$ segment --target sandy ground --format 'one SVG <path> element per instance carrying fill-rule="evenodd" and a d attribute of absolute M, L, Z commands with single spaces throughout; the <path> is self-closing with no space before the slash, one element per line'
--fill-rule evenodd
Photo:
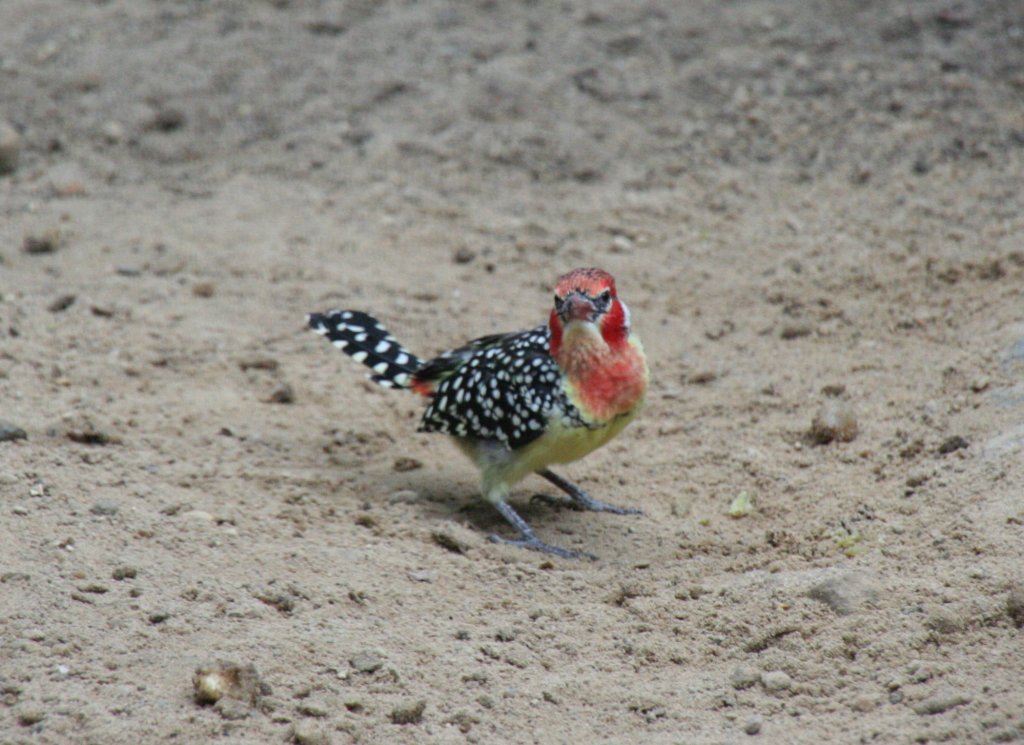
<path fill-rule="evenodd" d="M 0 158 L 0 271 L 0 418 L 8 424 L 0 452 L 0 742 L 5 743 L 633 743 L 1004 743 L 1024 739 L 1024 9 L 1022 2 L 496 2 L 4 0 L 0 12 Z M 303 328 L 303 313 L 342 305 L 372 310 L 421 355 L 546 319 L 554 278 L 580 264 L 612 270 L 649 352 L 653 379 L 646 412 L 619 440 L 563 472 L 599 498 L 643 508 L 640 519 L 562 511 L 528 499 L 547 484 L 524 481 L 515 503 L 544 539 L 597 553 L 599 561 L 565 561 L 486 542 L 487 533 L 509 529 L 477 495 L 476 475 L 445 439 L 415 433 L 418 401 L 368 384 L 357 366 Z M 259 678 L 210 707 L 194 700 L 193 673 L 220 660 L 255 668 Z M 853 441 L 815 444 L 810 425 L 821 409 L 858 427 Z M 753 509 L 735 519 L 728 508 L 744 493 Z"/>

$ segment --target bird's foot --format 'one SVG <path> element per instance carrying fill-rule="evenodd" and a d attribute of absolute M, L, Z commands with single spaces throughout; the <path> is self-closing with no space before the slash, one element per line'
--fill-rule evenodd
<path fill-rule="evenodd" d="M 505 538 L 496 534 L 487 536 L 491 542 L 514 546 L 549 554 L 568 559 L 578 559 L 585 558 L 597 561 L 597 556 L 588 552 L 572 550 L 546 543 L 533 536 L 516 539 Z"/>
<path fill-rule="evenodd" d="M 579 511 L 588 511 L 605 512 L 620 515 L 642 515 L 641 509 L 621 507 L 600 501 L 591 497 L 579 489 L 571 495 L 571 499 L 563 499 L 545 494 L 537 494 L 531 497 L 531 503 L 538 501 L 554 507 L 573 509 Z"/>

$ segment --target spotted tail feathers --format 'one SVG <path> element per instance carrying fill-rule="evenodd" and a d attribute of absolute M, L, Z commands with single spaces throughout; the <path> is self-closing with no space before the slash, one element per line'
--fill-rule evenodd
<path fill-rule="evenodd" d="M 424 361 L 398 343 L 377 319 L 363 312 L 350 310 L 332 310 L 325 313 L 311 313 L 306 318 L 311 329 L 327 338 L 336 347 L 372 370 L 371 380 L 386 388 L 413 388 L 415 372 L 424 366 Z"/>

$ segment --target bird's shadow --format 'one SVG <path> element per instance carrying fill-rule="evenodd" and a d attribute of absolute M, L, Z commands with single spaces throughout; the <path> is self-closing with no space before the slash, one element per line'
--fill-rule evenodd
<path fill-rule="evenodd" d="M 408 504 L 413 505 L 424 519 L 436 522 L 447 520 L 462 522 L 483 534 L 502 533 L 511 528 L 494 507 L 481 496 L 476 480 L 421 472 L 390 474 L 386 481 L 385 491 L 392 494 L 403 491 L 414 491 L 418 497 L 405 500 Z M 574 512 L 569 501 L 553 496 L 551 502 L 533 498 L 538 492 L 526 483 L 515 491 L 509 501 L 517 513 L 532 526 L 543 526 L 554 515 L 560 512 Z M 562 510 L 563 501 L 566 509 Z"/>

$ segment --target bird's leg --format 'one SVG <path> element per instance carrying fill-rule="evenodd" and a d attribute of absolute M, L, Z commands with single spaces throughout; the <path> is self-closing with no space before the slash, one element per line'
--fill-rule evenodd
<path fill-rule="evenodd" d="M 521 535 L 521 539 L 507 539 L 492 533 L 488 538 L 493 542 L 506 544 L 550 554 L 569 559 L 582 558 L 597 559 L 594 555 L 586 552 L 569 550 L 555 545 L 545 543 L 536 537 L 529 525 L 516 513 L 508 503 L 503 500 L 497 500 L 492 503 L 500 513 Z"/>
<path fill-rule="evenodd" d="M 546 468 L 536 472 L 570 496 L 574 506 L 581 510 L 607 512 L 614 514 L 625 515 L 642 514 L 641 510 L 634 508 L 626 508 L 606 503 L 591 497 L 584 491 L 570 482 L 557 475 L 550 470 Z M 561 501 L 539 495 L 536 497 L 559 505 Z"/>

